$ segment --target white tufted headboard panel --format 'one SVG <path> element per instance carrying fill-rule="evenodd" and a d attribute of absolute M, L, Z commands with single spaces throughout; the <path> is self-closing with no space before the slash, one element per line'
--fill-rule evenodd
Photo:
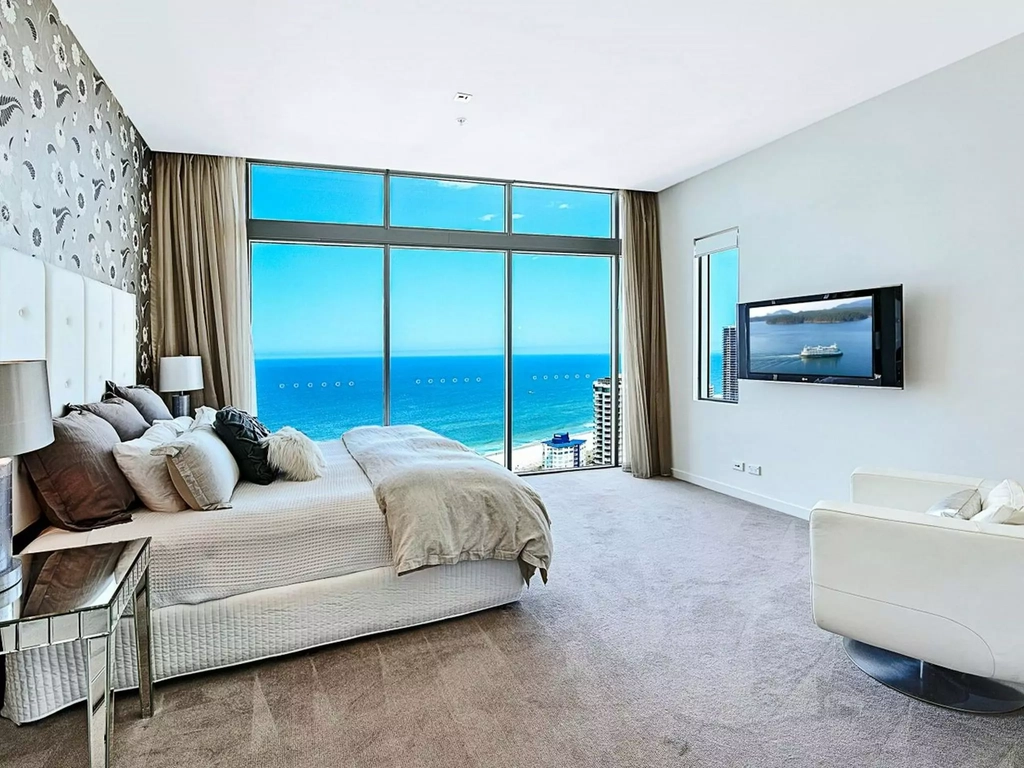
<path fill-rule="evenodd" d="M 109 379 L 121 384 L 133 384 L 136 380 L 136 299 L 133 295 L 6 248 L 0 248 L 0 360 L 47 359 L 51 405 L 55 416 L 61 416 L 65 403 L 98 402 L 104 391 L 105 381 Z M 15 481 L 14 532 L 21 531 L 33 522 L 39 514 L 21 475 Z"/>

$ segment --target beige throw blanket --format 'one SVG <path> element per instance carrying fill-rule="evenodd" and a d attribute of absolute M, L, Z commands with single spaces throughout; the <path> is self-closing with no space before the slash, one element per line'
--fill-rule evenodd
<path fill-rule="evenodd" d="M 518 560 L 527 584 L 537 568 L 546 583 L 552 551 L 549 516 L 537 492 L 515 474 L 477 454 L 460 443 L 416 426 L 358 427 L 343 434 L 343 442 L 371 482 L 390 534 L 395 568 L 401 574 L 431 566 L 486 559 Z"/>

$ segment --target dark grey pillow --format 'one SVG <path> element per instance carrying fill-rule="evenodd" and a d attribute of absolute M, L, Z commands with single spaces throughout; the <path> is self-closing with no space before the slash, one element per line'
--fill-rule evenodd
<path fill-rule="evenodd" d="M 73 411 L 67 415 L 53 420 L 54 442 L 43 448 L 24 455 L 23 460 L 43 510 L 50 523 L 65 530 L 82 531 L 129 521 L 132 516 L 126 512 L 135 503 L 135 495 L 129 483 L 116 464 L 112 450 L 120 442 L 113 426 L 95 414 L 83 411 Z"/>
<path fill-rule="evenodd" d="M 169 420 L 173 418 L 161 396 L 148 387 L 143 385 L 122 386 L 110 381 L 106 381 L 106 392 L 102 399 L 105 401 L 116 396 L 132 403 L 149 425 L 158 420 Z"/>
<path fill-rule="evenodd" d="M 111 396 L 99 403 L 79 404 L 69 404 L 65 407 L 69 412 L 73 411 L 93 413 L 111 424 L 117 433 L 119 438 L 123 442 L 136 439 L 142 436 L 151 425 L 146 420 L 132 403 L 122 398 Z"/>
<path fill-rule="evenodd" d="M 228 448 L 238 465 L 243 479 L 262 485 L 267 485 L 277 477 L 278 473 L 271 465 L 268 458 L 268 449 L 260 442 L 270 434 L 266 427 L 254 417 L 242 410 L 229 406 L 218 411 L 215 418 L 214 428 L 216 433 Z"/>

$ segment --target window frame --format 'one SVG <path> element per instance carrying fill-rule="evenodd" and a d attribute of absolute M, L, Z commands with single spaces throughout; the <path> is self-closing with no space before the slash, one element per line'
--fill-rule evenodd
<path fill-rule="evenodd" d="M 609 258 L 611 275 L 609 295 L 611 318 L 610 334 L 613 423 L 613 463 L 572 469 L 559 469 L 520 473 L 524 475 L 608 468 L 621 465 L 621 395 L 619 362 L 621 299 L 620 281 L 622 246 L 620 227 L 620 193 L 604 188 L 557 185 L 520 181 L 379 169 L 282 162 L 249 158 L 246 170 L 246 191 L 247 239 L 251 269 L 252 245 L 259 243 L 281 243 L 384 247 L 384 297 L 383 424 L 390 424 L 391 400 L 391 248 L 407 248 L 503 252 L 505 261 L 504 320 L 505 407 L 504 411 L 505 467 L 512 469 L 513 408 L 512 373 L 512 275 L 513 253 L 561 256 Z M 252 167 L 261 165 L 384 175 L 384 225 L 324 223 L 252 218 Z M 391 226 L 390 183 L 392 176 L 504 186 L 504 228 L 503 232 Z M 611 238 L 568 235 L 516 234 L 512 232 L 512 185 L 609 194 L 611 198 Z"/>
<path fill-rule="evenodd" d="M 739 299 L 740 279 L 739 265 L 741 258 L 739 227 L 731 227 L 694 239 L 694 337 L 694 369 L 695 373 L 694 390 L 694 400 L 699 401 L 735 405 L 739 403 L 739 392 L 737 386 L 735 399 L 726 399 L 724 389 L 721 397 L 709 396 L 712 341 L 711 336 L 712 330 L 710 321 L 712 281 L 712 260 L 715 255 L 735 250 L 737 262 L 737 279 L 736 292 Z M 725 361 L 723 348 L 723 371 Z"/>

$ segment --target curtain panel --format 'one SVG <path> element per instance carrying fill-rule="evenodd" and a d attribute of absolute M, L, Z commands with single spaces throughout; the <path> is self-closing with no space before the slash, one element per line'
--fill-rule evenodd
<path fill-rule="evenodd" d="M 156 153 L 154 188 L 152 325 L 157 366 L 161 357 L 198 354 L 203 360 L 204 389 L 194 394 L 193 403 L 218 408 L 229 405 L 255 413 L 255 372 L 251 334 L 250 275 L 246 229 L 246 166 L 245 159 L 162 153 Z"/>
<path fill-rule="evenodd" d="M 671 451 L 667 351 L 657 194 L 625 190 L 622 194 L 624 325 L 624 424 L 626 438 L 624 467 L 639 478 L 671 475 Z"/>

